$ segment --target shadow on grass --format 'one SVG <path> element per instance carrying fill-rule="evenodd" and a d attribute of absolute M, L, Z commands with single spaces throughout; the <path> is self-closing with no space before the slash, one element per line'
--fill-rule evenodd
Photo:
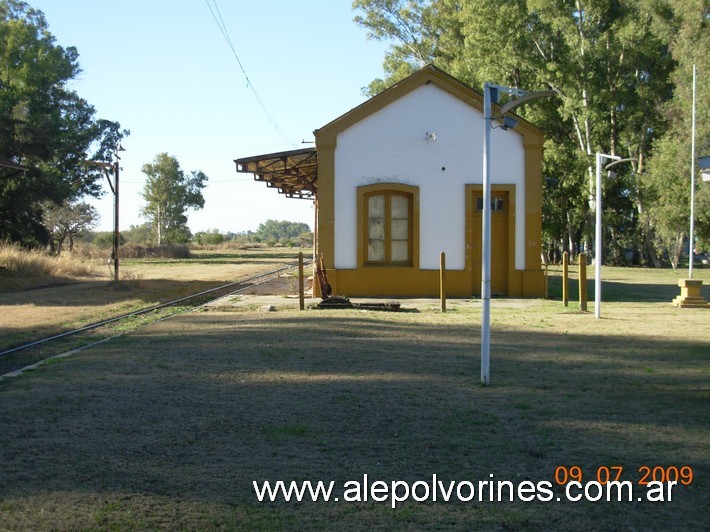
<path fill-rule="evenodd" d="M 666 284 L 650 283 L 631 283 L 602 279 L 602 302 L 637 302 L 644 303 L 665 302 L 670 304 L 673 299 L 680 294 L 680 289 L 674 281 Z M 562 300 L 562 280 L 561 276 L 550 277 L 548 288 L 549 299 Z M 569 301 L 579 301 L 579 287 L 578 278 L 569 280 Z M 587 280 L 587 287 L 588 301 L 593 302 L 595 298 L 595 282 L 593 277 Z M 702 294 L 706 299 L 710 296 L 710 287 L 703 285 Z M 678 279 L 684 277 L 680 273 Z"/>
<path fill-rule="evenodd" d="M 121 501 L 133 517 L 154 526 L 154 515 L 170 515 L 184 501 L 192 502 L 195 514 L 170 523 L 179 527 L 212 526 L 324 528 L 337 527 L 599 529 L 699 529 L 707 514 L 709 397 L 707 383 L 707 342 L 673 341 L 618 333 L 592 336 L 499 328 L 492 339 L 493 387 L 480 387 L 476 330 L 437 314 L 395 316 L 313 313 L 243 316 L 204 313 L 157 324 L 19 380 L 0 383 L 0 455 L 4 469 L 0 484 L 5 516 L 41 508 L 43 493 L 66 493 L 71 503 L 57 503 L 73 525 L 99 526 L 85 516 L 95 511 L 93 499 Z M 394 511 L 388 504 L 256 503 L 252 480 L 334 480 L 338 495 L 347 480 L 430 481 L 433 473 L 445 481 L 511 480 L 551 480 L 559 465 L 579 465 L 591 481 L 599 466 L 624 465 L 624 479 L 638 482 L 640 466 L 692 465 L 697 479 L 691 486 L 679 488 L 672 504 L 535 502 L 409 503 Z"/>

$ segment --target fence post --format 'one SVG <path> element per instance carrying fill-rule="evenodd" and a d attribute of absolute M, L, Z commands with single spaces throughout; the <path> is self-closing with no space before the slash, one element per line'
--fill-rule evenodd
<path fill-rule="evenodd" d="M 568 308 L 569 302 L 569 292 L 568 279 L 569 273 L 568 269 L 569 265 L 569 254 L 566 250 L 563 254 L 562 273 L 562 293 L 563 305 Z"/>
<path fill-rule="evenodd" d="M 586 263 L 586 253 L 579 253 L 579 303 L 581 311 L 587 311 L 587 286 Z"/>
<path fill-rule="evenodd" d="M 442 314 L 446 312 L 446 269 L 445 252 L 442 251 L 440 255 L 440 290 L 441 310 Z"/>
<path fill-rule="evenodd" d="M 298 268 L 299 282 L 299 304 L 300 310 L 305 310 L 304 287 L 304 257 L 303 252 L 299 252 Z"/>

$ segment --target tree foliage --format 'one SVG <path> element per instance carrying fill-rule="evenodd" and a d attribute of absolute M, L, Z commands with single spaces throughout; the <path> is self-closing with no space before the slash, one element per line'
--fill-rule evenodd
<path fill-rule="evenodd" d="M 228 232 L 224 234 L 220 233 L 218 229 L 196 233 L 193 238 L 193 242 L 198 245 L 212 246 L 224 244 L 231 246 L 247 246 L 251 244 L 264 244 L 268 246 L 311 247 L 313 243 L 313 234 L 307 224 L 303 223 L 269 219 L 259 225 L 256 231 L 251 230 L 237 233 Z"/>
<path fill-rule="evenodd" d="M 94 207 L 84 202 L 71 202 L 67 200 L 60 204 L 43 204 L 43 211 L 42 222 L 50 236 L 50 245 L 53 252 L 60 254 L 65 240 L 69 239 L 69 251 L 73 250 L 75 236 L 79 236 L 88 231 L 98 223 L 100 216 Z"/>
<path fill-rule="evenodd" d="M 209 246 L 220 245 L 226 241 L 225 235 L 221 234 L 217 228 L 210 231 L 203 231 L 199 232 L 194 235 L 193 240 L 197 245 L 202 245 Z"/>
<path fill-rule="evenodd" d="M 710 154 L 710 47 L 709 9 L 707 0 L 687 0 L 673 4 L 674 17 L 661 29 L 672 36 L 669 40 L 671 53 L 678 66 L 673 73 L 674 97 L 663 104 L 662 109 L 669 126 L 664 135 L 660 138 L 656 149 L 649 163 L 649 171 L 644 177 L 648 197 L 653 208 L 644 212 L 644 221 L 654 228 L 656 240 L 660 247 L 668 250 L 674 264 L 678 263 L 682 244 L 689 230 L 690 177 L 692 110 L 692 68 L 695 64 L 698 72 L 696 87 L 696 150 L 701 156 Z M 695 202 L 697 247 L 701 249 L 710 247 L 710 186 L 697 185 Z"/>
<path fill-rule="evenodd" d="M 146 204 L 142 209 L 142 215 L 146 217 L 152 226 L 156 236 L 157 245 L 188 243 L 192 237 L 187 224 L 187 218 L 186 213 L 188 209 L 201 209 L 204 205 L 204 198 L 201 191 L 206 186 L 207 176 L 201 171 L 194 171 L 187 175 L 182 171 L 176 158 L 165 153 L 159 153 L 153 163 L 146 164 L 141 168 L 147 177 L 143 193 Z"/>
<path fill-rule="evenodd" d="M 269 219 L 259 225 L 256 234 L 263 242 L 279 242 L 283 243 L 292 240 L 296 241 L 305 233 L 310 233 L 310 229 L 308 225 L 303 223 Z"/>
<path fill-rule="evenodd" d="M 31 244 L 47 243 L 49 236 L 42 222 L 42 205 L 58 204 L 89 194 L 95 196 L 100 195 L 102 176 L 97 172 L 87 173 L 82 162 L 87 158 L 108 162 L 119 140 L 128 133 L 116 122 L 95 118 L 95 109 L 68 86 L 80 74 L 76 48 L 59 46 L 51 33 L 43 13 L 18 0 L 0 0 L 0 153 L 30 169 L 25 174 L 0 181 L 0 237 Z"/>
<path fill-rule="evenodd" d="M 664 151 L 662 138 L 681 140 L 673 131 L 672 111 L 679 104 L 668 104 L 683 94 L 677 90 L 687 77 L 677 74 L 685 67 L 680 55 L 683 42 L 696 60 L 710 56 L 707 40 L 708 0 L 673 2 L 669 0 L 512 0 L 497 2 L 490 0 L 354 0 L 355 22 L 367 29 L 370 38 L 392 42 L 383 63 L 386 79 L 374 80 L 365 91 L 371 96 L 429 62 L 476 88 L 488 81 L 531 90 L 553 89 L 559 98 L 538 100 L 520 108 L 520 114 L 547 132 L 544 167 L 544 237 L 548 250 L 577 250 L 592 243 L 594 200 L 594 152 L 637 158 L 634 164 L 619 168 L 618 180 L 605 180 L 605 236 L 607 257 L 621 262 L 626 256 L 625 250 L 632 249 L 635 256 L 657 264 L 660 251 L 655 233 L 660 227 L 656 219 L 645 214 L 654 211 L 665 192 L 651 186 L 645 176 L 650 154 Z"/>

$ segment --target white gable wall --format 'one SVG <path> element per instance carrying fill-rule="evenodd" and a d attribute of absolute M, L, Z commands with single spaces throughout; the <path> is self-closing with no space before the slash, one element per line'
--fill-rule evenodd
<path fill-rule="evenodd" d="M 342 132 L 338 135 L 335 153 L 335 196 L 334 245 L 336 269 L 355 269 L 357 265 L 357 187 L 370 184 L 392 182 L 418 186 L 420 194 L 420 269 L 439 269 L 439 252 L 446 251 L 447 269 L 463 270 L 465 266 L 465 184 L 482 184 L 482 148 L 483 128 L 482 113 L 430 82 L 418 88 Z M 491 137 L 491 184 L 516 184 L 516 211 L 525 213 L 524 166 L 524 153 L 521 134 L 494 128 Z M 515 268 L 525 270 L 525 216 L 521 214 L 515 219 Z M 427 133 L 436 133 L 436 140 L 427 140 Z"/>

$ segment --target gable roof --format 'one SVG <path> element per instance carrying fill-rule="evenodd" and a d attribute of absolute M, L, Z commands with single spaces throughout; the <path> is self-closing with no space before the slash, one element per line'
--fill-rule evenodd
<path fill-rule="evenodd" d="M 255 180 L 265 182 L 269 188 L 277 188 L 280 193 L 292 198 L 313 199 L 318 195 L 318 148 L 335 147 L 338 134 L 346 129 L 359 122 L 421 86 L 432 83 L 482 112 L 484 95 L 433 65 L 428 65 L 315 131 L 316 147 L 241 158 L 235 160 L 237 172 L 252 173 Z M 524 145 L 542 148 L 544 136 L 541 130 L 525 120 L 515 115 L 519 122 L 515 131 L 523 136 Z M 471 127 L 480 127 L 474 123 Z"/>
<path fill-rule="evenodd" d="M 475 90 L 459 80 L 433 65 L 428 65 L 407 77 L 320 128 L 314 131 L 317 147 L 335 146 L 338 134 L 375 113 L 407 94 L 424 85 L 432 83 L 441 89 L 479 110 L 483 111 L 483 94 Z M 515 115 L 518 120 L 518 126 L 515 131 L 523 135 L 526 144 L 542 144 L 544 136 L 543 132 L 529 122 Z"/>

